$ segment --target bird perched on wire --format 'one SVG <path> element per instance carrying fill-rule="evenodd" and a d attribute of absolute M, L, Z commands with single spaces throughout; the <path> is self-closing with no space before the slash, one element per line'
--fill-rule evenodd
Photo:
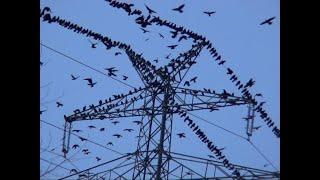
<path fill-rule="evenodd" d="M 229 68 L 227 68 L 227 72 L 228 70 L 227 74 L 230 75 L 233 73 L 233 72 L 234 71 Z"/>
<path fill-rule="evenodd" d="M 116 51 L 115 56 L 121 55 L 123 53 L 119 52 L 117 52 Z"/>
<path fill-rule="evenodd" d="M 211 158 L 215 159 L 215 157 L 211 155 L 208 155 L 209 158 Z"/>
<path fill-rule="evenodd" d="M 88 140 L 86 138 L 80 137 L 78 138 L 82 141 Z"/>
<path fill-rule="evenodd" d="M 109 145 L 113 146 L 113 143 L 112 142 L 108 142 L 107 145 Z"/>
<path fill-rule="evenodd" d="M 248 87 L 252 87 L 254 85 L 255 81 L 251 78 L 245 85 L 244 88 Z"/>
<path fill-rule="evenodd" d="M 82 131 L 80 130 L 72 130 L 73 132 L 77 132 L 77 133 Z"/>
<path fill-rule="evenodd" d="M 57 106 L 58 107 L 62 107 L 64 105 L 62 103 L 58 102 L 56 102 Z"/>
<path fill-rule="evenodd" d="M 151 9 L 145 4 L 146 9 L 147 9 L 149 14 L 156 13 L 155 11 Z"/>
<path fill-rule="evenodd" d="M 185 4 L 183 4 L 178 7 L 171 10 L 176 11 L 180 13 L 183 13 L 183 10 L 182 9 L 184 8 Z"/>
<path fill-rule="evenodd" d="M 212 16 L 210 15 L 216 13 L 213 11 L 209 12 L 207 11 L 202 12 L 206 14 L 210 17 Z"/>
<path fill-rule="evenodd" d="M 75 80 L 79 78 L 79 76 L 75 77 L 75 76 L 71 74 L 72 81 L 73 80 Z"/>
<path fill-rule="evenodd" d="M 171 46 L 166 46 L 171 49 L 175 49 L 178 45 L 169 45 Z"/>
<path fill-rule="evenodd" d="M 93 43 L 92 41 L 88 40 L 91 44 L 91 48 L 96 48 L 96 45 L 99 43 Z"/>
<path fill-rule="evenodd" d="M 70 172 L 70 174 L 75 173 L 77 173 L 77 170 L 75 169 L 71 169 Z"/>
<path fill-rule="evenodd" d="M 277 17 L 272 17 L 268 19 L 267 19 L 260 23 L 260 25 L 262 25 L 266 24 L 270 25 L 274 22 L 271 22 Z"/>
<path fill-rule="evenodd" d="M 135 131 L 132 129 L 124 129 L 124 131 L 129 131 L 127 132 Z"/>
<path fill-rule="evenodd" d="M 262 97 L 264 96 L 260 93 L 256 93 L 258 94 L 255 94 L 255 96 L 259 96 Z"/>
<path fill-rule="evenodd" d="M 118 134 L 116 134 L 112 135 L 118 138 L 122 137 L 122 135 Z"/>
<path fill-rule="evenodd" d="M 185 133 L 178 133 L 177 136 L 178 134 L 179 138 L 185 138 L 185 136 L 186 138 Z"/>
<path fill-rule="evenodd" d="M 221 60 L 218 64 L 218 65 L 222 65 L 227 61 L 224 60 L 222 62 Z"/>
<path fill-rule="evenodd" d="M 85 78 L 84 80 L 88 81 L 88 82 L 87 86 L 88 84 L 91 88 L 94 87 L 95 84 L 97 84 L 97 82 L 92 82 L 94 81 L 90 78 Z"/>

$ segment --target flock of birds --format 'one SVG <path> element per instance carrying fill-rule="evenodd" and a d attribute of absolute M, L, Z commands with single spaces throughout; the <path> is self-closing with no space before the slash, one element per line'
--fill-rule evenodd
<path fill-rule="evenodd" d="M 82 28 L 82 27 L 55 16 L 53 17 L 49 14 L 44 12 L 51 12 L 50 8 L 46 7 L 41 11 L 40 9 L 40 16 L 43 16 L 43 20 L 50 23 L 54 22 L 58 22 L 60 25 L 69 29 L 74 29 L 76 33 L 86 34 L 96 40 L 100 40 L 109 50 L 112 47 L 117 47 L 126 51 L 129 56 L 134 62 L 132 63 L 141 69 L 145 69 L 146 74 L 152 79 L 152 70 L 156 71 L 156 68 L 148 61 L 143 59 L 141 55 L 136 53 L 126 44 L 114 41 L 90 30 Z M 176 25 L 165 20 L 161 20 L 158 16 L 151 19 L 151 14 L 156 13 L 156 12 L 146 5 L 145 6 L 149 13 L 148 17 L 141 16 L 136 19 L 137 24 L 141 25 L 143 33 L 149 33 L 150 31 L 144 28 L 153 23 L 156 23 L 161 26 L 164 25 L 175 30 L 170 32 L 172 38 L 176 38 L 180 32 L 181 36 L 178 38 L 178 42 L 192 38 L 196 42 L 200 40 L 207 42 L 207 46 L 212 56 L 218 63 L 218 65 L 224 65 L 226 61 L 217 53 L 215 48 L 212 47 L 212 44 L 203 37 L 181 27 L 177 27 Z M 233 165 L 220 153 L 224 148 L 219 149 L 210 142 L 202 132 L 183 111 L 180 116 L 185 118 L 185 122 L 188 121 L 188 126 L 198 135 L 200 139 L 207 144 L 209 149 L 214 153 L 219 160 L 224 159 L 223 162 L 230 170 L 234 170 Z M 251 79 L 246 83 L 242 83 L 231 68 L 227 68 L 227 75 L 230 75 L 230 79 L 244 95 L 246 97 L 253 99 L 254 104 L 257 105 L 258 103 L 250 93 L 248 89 L 254 85 L 255 81 Z M 121 8 L 128 12 L 128 15 L 133 15 L 135 14 L 140 15 L 143 13 L 139 10 L 131 10 L 132 4 L 122 3 L 110 0 L 110 5 L 119 8 Z M 265 121 L 269 127 L 274 126 L 274 123 L 262 107 L 265 102 L 261 102 L 255 109 Z M 114 67 L 109 68 L 105 68 L 109 77 L 117 76 L 116 72 L 119 71 Z M 85 78 L 84 80 L 88 82 L 87 86 L 94 87 L 97 83 L 92 80 L 92 78 Z M 189 80 L 184 82 L 183 86 L 190 86 L 191 82 L 195 83 L 198 77 L 194 77 Z M 260 23 L 260 25 L 266 24 L 271 25 L 275 17 L 267 19 Z M 184 3 L 178 7 L 173 9 L 172 10 L 183 14 Z M 272 131 L 279 137 L 280 135 L 280 130 L 275 127 Z M 91 44 L 91 48 L 97 48 L 98 41 L 95 43 L 89 40 Z M 212 11 L 206 11 L 202 13 L 209 15 L 209 17 L 216 12 Z M 170 49 L 173 50 L 179 45 L 177 44 L 166 46 Z M 176 135 L 180 138 L 184 138 L 186 137 L 185 133 L 179 133 Z M 82 151 L 86 156 L 91 152 L 87 149 L 83 149 Z M 80 76 L 71 75 L 71 80 L 77 80 Z M 79 148 L 79 144 L 74 144 L 71 148 L 75 149 Z M 121 138 L 122 134 L 113 134 L 114 137 Z M 60 102 L 56 102 L 58 108 L 64 105 Z M 123 131 L 131 132 L 135 130 L 132 129 L 124 129 Z M 142 123 L 141 121 L 132 121 L 138 125 Z M 123 80 L 127 80 L 128 76 L 122 75 Z M 90 124 L 89 129 L 95 129 L 96 127 Z M 113 146 L 113 142 L 108 142 L 107 146 Z M 82 137 L 78 137 L 81 141 L 85 141 L 86 139 Z M 166 38 L 160 33 L 158 33 L 160 38 Z M 121 55 L 121 52 L 116 52 L 115 56 Z M 120 121 L 113 121 L 112 123 L 115 125 Z M 102 132 L 106 130 L 105 128 L 98 129 Z M 239 173 L 235 169 L 234 173 L 239 176 Z M 214 156 L 208 154 L 209 158 L 214 158 Z M 170 54 L 164 58 L 170 59 Z M 81 132 L 81 130 L 72 130 L 75 132 Z M 159 59 L 155 59 L 154 62 L 158 63 Z M 97 162 L 102 158 L 96 157 Z M 263 96 L 259 93 L 254 96 Z M 40 62 L 40 66 L 42 66 L 43 62 Z M 46 111 L 40 111 L 41 114 Z M 261 126 L 256 127 L 258 130 Z"/>

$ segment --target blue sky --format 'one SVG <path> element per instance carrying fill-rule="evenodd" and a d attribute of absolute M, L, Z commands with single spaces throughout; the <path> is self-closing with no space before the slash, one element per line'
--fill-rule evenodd
<path fill-rule="evenodd" d="M 280 29 L 279 1 L 273 0 L 266 0 L 254 1 L 250 0 L 196 1 L 187 0 L 167 1 L 132 1 L 136 8 L 142 10 L 146 14 L 145 4 L 152 8 L 161 17 L 207 37 L 212 43 L 222 57 L 227 60 L 226 64 L 234 69 L 240 79 L 245 82 L 252 78 L 257 82 L 250 91 L 264 94 L 260 101 L 266 101 L 265 108 L 275 122 L 280 128 Z M 51 8 L 52 14 L 56 15 L 118 41 L 130 44 L 133 49 L 151 61 L 159 57 L 159 65 L 164 65 L 169 62 L 164 57 L 170 53 L 175 57 L 180 53 L 190 49 L 191 40 L 177 43 L 177 39 L 172 39 L 168 28 L 156 26 L 151 26 L 147 28 L 151 32 L 143 34 L 138 25 L 134 23 L 134 18 L 122 11 L 108 6 L 103 0 L 61 1 L 54 1 L 40 0 L 41 8 L 47 6 Z M 71 115 L 76 108 L 81 108 L 85 105 L 97 104 L 99 100 L 108 98 L 114 94 L 125 93 L 132 89 L 118 82 L 71 61 L 62 56 L 42 47 L 41 52 L 41 60 L 45 65 L 40 69 L 41 76 L 40 85 L 45 87 L 41 88 L 40 96 L 42 105 L 39 109 L 48 109 L 39 118 L 63 128 L 64 122 L 63 115 Z M 78 34 L 54 24 L 50 24 L 40 21 L 40 37 L 42 43 L 68 55 L 102 71 L 107 67 L 115 67 L 119 70 L 118 74 L 129 76 L 127 83 L 136 87 L 143 85 L 126 55 L 113 56 L 119 49 L 113 49 L 106 51 L 103 44 L 98 44 L 96 49 L 92 49 L 87 37 Z M 112 148 L 122 153 L 134 151 L 137 143 L 135 137 L 139 131 L 138 126 L 131 125 L 133 118 L 119 120 L 120 124 L 114 126 L 109 120 L 90 122 L 78 122 L 74 124 L 74 129 L 80 129 L 84 130 L 81 135 L 104 145 L 111 140 L 115 144 Z M 231 163 L 262 169 L 276 171 L 271 165 L 263 167 L 268 162 L 260 155 L 254 149 L 248 142 L 198 119 L 197 123 L 219 147 L 227 147 L 224 151 Z M 209 55 L 208 50 L 203 50 L 197 60 L 197 64 L 189 71 L 186 80 L 198 75 L 197 83 L 190 86 L 195 89 L 209 88 L 221 93 L 223 89 L 241 95 L 225 74 L 225 70 L 217 65 Z M 198 140 L 188 127 L 175 115 L 173 131 L 173 151 L 202 157 L 206 157 L 210 152 L 203 143 Z M 242 118 L 246 116 L 247 110 L 245 106 L 230 108 L 226 108 L 216 112 L 201 111 L 192 113 L 234 132 L 245 136 L 245 122 Z M 278 170 L 280 165 L 280 152 L 279 141 L 260 118 L 256 117 L 255 126 L 264 125 L 252 136 L 252 141 L 274 165 Z M 90 143 L 82 144 L 74 135 L 71 140 L 71 144 L 79 144 L 84 148 L 88 148 L 92 153 L 86 157 L 80 152 L 73 156 L 74 160 L 73 164 L 66 162 L 61 165 L 67 168 L 86 169 L 96 164 L 95 156 L 99 156 L 104 161 L 111 160 L 119 155 Z M 61 154 L 62 131 L 42 123 L 40 128 L 41 133 L 42 147 L 56 148 L 53 152 Z M 42 178 L 54 180 L 57 176 L 62 177 L 70 173 L 62 168 L 58 168 Z M 58 157 L 51 153 L 42 152 L 41 157 L 56 163 L 62 162 L 64 158 Z M 98 83 L 94 88 L 90 88 L 82 78 L 90 77 Z M 185 2 L 184 13 L 180 14 L 170 10 Z M 274 24 L 261 26 L 259 25 L 263 20 L 275 16 Z M 88 124 L 107 128 L 106 132 L 87 129 Z M 124 135 L 123 139 L 117 140 L 111 135 L 120 132 Z M 187 137 L 181 141 L 175 134 L 185 132 Z M 216 11 L 210 18 L 201 11 Z M 70 74 L 79 75 L 79 80 L 71 81 Z M 56 107 L 55 101 L 61 101 L 64 105 L 61 109 Z M 125 128 L 132 128 L 136 131 L 131 133 L 121 131 Z M 175 50 L 171 50 L 165 46 L 179 44 Z M 41 169 L 46 169 L 49 165 L 41 160 Z M 160 39 L 158 33 L 164 34 L 165 39 Z"/>

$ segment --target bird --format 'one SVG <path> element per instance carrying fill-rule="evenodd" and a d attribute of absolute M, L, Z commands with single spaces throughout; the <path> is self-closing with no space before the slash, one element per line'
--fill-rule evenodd
<path fill-rule="evenodd" d="M 257 93 L 257 94 L 254 95 L 257 96 L 263 97 L 261 93 Z"/>
<path fill-rule="evenodd" d="M 222 65 L 227 61 L 224 60 L 220 62 L 219 61 L 218 65 Z"/>
<path fill-rule="evenodd" d="M 179 42 L 184 39 L 187 40 L 187 36 L 185 35 L 184 35 L 180 37 L 178 41 Z"/>
<path fill-rule="evenodd" d="M 156 13 L 155 11 L 151 9 L 145 4 L 146 9 L 148 10 L 149 14 Z"/>
<path fill-rule="evenodd" d="M 146 39 L 144 40 L 147 41 L 150 39 L 148 38 Z"/>
<path fill-rule="evenodd" d="M 75 169 L 71 169 L 70 172 L 70 174 L 75 173 L 77 173 L 77 170 Z"/>
<path fill-rule="evenodd" d="M 127 76 L 123 75 L 123 80 L 127 80 L 129 78 Z"/>
<path fill-rule="evenodd" d="M 211 158 L 215 159 L 215 157 L 211 155 L 208 155 L 209 158 Z"/>
<path fill-rule="evenodd" d="M 266 165 L 262 165 L 265 167 L 266 167 L 270 164 L 264 164 Z"/>
<path fill-rule="evenodd" d="M 140 121 L 134 121 L 132 122 L 137 124 L 138 125 L 143 123 Z"/>
<path fill-rule="evenodd" d="M 98 157 L 97 158 L 96 156 L 96 160 L 99 161 L 102 159 Z"/>
<path fill-rule="evenodd" d="M 169 45 L 171 46 L 166 46 L 171 49 L 175 49 L 178 45 Z"/>
<path fill-rule="evenodd" d="M 78 138 L 82 141 L 88 140 L 84 138 L 82 138 L 84 137 L 80 137 Z"/>
<path fill-rule="evenodd" d="M 183 13 L 183 11 L 182 10 L 185 5 L 186 4 L 183 4 L 178 7 L 171 10 L 176 11 L 180 12 L 178 13 Z"/>
<path fill-rule="evenodd" d="M 91 48 L 96 48 L 96 45 L 99 43 L 94 43 L 89 40 L 89 41 L 91 44 Z"/>
<path fill-rule="evenodd" d="M 262 126 L 256 126 L 258 127 L 253 127 L 253 129 L 257 130 Z"/>
<path fill-rule="evenodd" d="M 164 36 L 160 33 L 158 33 L 161 38 L 164 38 Z"/>
<path fill-rule="evenodd" d="M 207 11 L 202 12 L 206 14 L 210 17 L 212 16 L 210 15 L 216 12 L 213 11 L 209 12 Z"/>
<path fill-rule="evenodd" d="M 185 133 L 178 133 L 177 136 L 178 134 L 179 138 L 185 138 L 185 136 L 186 138 Z"/>
<path fill-rule="evenodd" d="M 171 54 L 171 53 L 169 54 L 164 58 L 169 59 Z"/>
<path fill-rule="evenodd" d="M 112 135 L 118 138 L 122 137 L 122 135 L 118 134 L 116 134 Z"/>
<path fill-rule="evenodd" d="M 108 142 L 107 145 L 109 145 L 113 146 L 113 143 L 112 142 Z"/>
<path fill-rule="evenodd" d="M 231 75 L 233 72 L 234 71 L 229 68 L 227 68 L 227 70 L 228 72 L 226 73 Z"/>
<path fill-rule="evenodd" d="M 71 74 L 72 81 L 73 80 L 75 80 L 79 78 L 79 77 L 80 76 L 76 77 L 75 76 Z"/>
<path fill-rule="evenodd" d="M 262 25 L 266 24 L 270 25 L 274 22 L 271 21 L 273 20 L 277 17 L 272 17 L 270 18 L 265 20 L 261 23 L 259 24 Z"/>
<path fill-rule="evenodd" d="M 118 121 L 113 121 L 115 122 L 111 122 L 115 125 L 120 122 Z"/>
<path fill-rule="evenodd" d="M 121 52 L 117 52 L 116 51 L 115 56 L 122 54 Z"/>
<path fill-rule="evenodd" d="M 112 68 L 106 68 L 104 69 L 108 71 L 108 76 L 115 76 L 117 75 L 113 73 L 118 71 L 118 70 L 114 68 L 116 67 L 110 67 Z"/>
<path fill-rule="evenodd" d="M 157 59 L 153 60 L 154 62 L 158 63 L 158 61 L 160 60 Z"/>
<path fill-rule="evenodd" d="M 79 145 L 75 144 L 72 146 L 72 149 L 75 149 L 79 147 Z"/>
<path fill-rule="evenodd" d="M 84 80 L 88 81 L 88 82 L 87 86 L 88 84 L 91 88 L 94 87 L 95 84 L 97 84 L 97 82 L 94 82 L 94 84 L 91 78 L 85 78 Z"/>
<path fill-rule="evenodd" d="M 40 110 L 40 115 L 44 112 L 47 110 Z"/>
<path fill-rule="evenodd" d="M 44 63 L 40 61 L 40 66 L 44 65 L 42 64 Z"/>
<path fill-rule="evenodd" d="M 197 76 L 195 77 L 191 79 L 190 78 L 190 83 L 192 80 L 195 84 L 196 82 Z"/>
<path fill-rule="evenodd" d="M 225 149 L 225 147 L 218 149 L 218 151 L 221 151 Z"/>
<path fill-rule="evenodd" d="M 185 81 L 184 86 L 187 86 L 185 85 L 190 86 L 190 82 L 189 81 Z"/>
<path fill-rule="evenodd" d="M 85 152 L 84 154 L 88 155 L 90 152 Z"/>
<path fill-rule="evenodd" d="M 135 131 L 132 129 L 124 129 L 124 131 L 129 131 L 127 132 Z"/>
<path fill-rule="evenodd" d="M 144 33 L 151 32 L 147 30 L 145 30 L 147 29 L 140 28 L 143 32 Z"/>
<path fill-rule="evenodd" d="M 87 127 L 90 129 L 97 128 L 95 126 L 91 125 Z"/>
<path fill-rule="evenodd" d="M 88 152 L 90 150 L 87 149 L 83 149 L 82 152 Z"/>
<path fill-rule="evenodd" d="M 246 83 L 246 86 L 245 84 L 244 88 L 253 86 L 255 82 L 252 78 Z"/>
<path fill-rule="evenodd" d="M 58 107 L 62 107 L 64 105 L 62 103 L 58 102 L 56 102 L 57 106 Z"/>
<path fill-rule="evenodd" d="M 81 130 L 71 130 L 74 132 L 81 132 Z"/>

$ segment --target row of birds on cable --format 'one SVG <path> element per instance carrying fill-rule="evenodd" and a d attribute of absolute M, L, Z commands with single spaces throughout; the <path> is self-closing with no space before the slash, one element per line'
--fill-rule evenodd
<path fill-rule="evenodd" d="M 225 147 L 220 149 L 216 148 L 218 147 L 214 145 L 212 141 L 210 141 L 203 131 L 199 128 L 199 126 L 194 123 L 193 120 L 192 121 L 188 115 L 187 117 L 187 112 L 181 111 L 179 113 L 180 117 L 184 119 L 184 123 L 185 121 L 187 124 L 198 137 L 202 142 L 206 144 L 209 150 L 213 153 L 214 153 L 215 157 L 217 157 L 216 159 L 220 160 L 223 162 L 224 166 L 230 170 L 233 170 L 233 174 L 235 174 L 238 178 L 240 175 L 240 174 L 238 170 L 228 161 L 224 154 L 223 156 L 221 151 L 225 149 Z M 211 155 L 210 157 L 212 157 Z"/>

